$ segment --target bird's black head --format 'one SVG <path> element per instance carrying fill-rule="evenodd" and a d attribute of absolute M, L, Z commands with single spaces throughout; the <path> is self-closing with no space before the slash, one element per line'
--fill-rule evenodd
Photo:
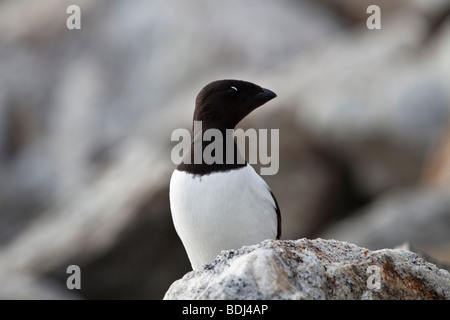
<path fill-rule="evenodd" d="M 219 80 L 206 85 L 199 93 L 196 99 L 196 104 L 194 114 L 194 121 L 202 121 L 203 129 L 214 128 L 219 128 L 232 129 L 246 116 L 255 109 L 276 97 L 276 93 L 249 82 L 238 80 Z"/>

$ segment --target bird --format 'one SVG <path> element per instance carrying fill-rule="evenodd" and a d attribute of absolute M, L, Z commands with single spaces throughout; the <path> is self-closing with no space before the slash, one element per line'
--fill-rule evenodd
<path fill-rule="evenodd" d="M 223 160 L 209 164 L 204 161 L 194 161 L 194 143 L 199 142 L 200 135 L 192 137 L 191 145 L 180 164 L 174 170 L 170 179 L 169 194 L 171 215 L 175 229 L 185 248 L 193 270 L 199 270 L 208 263 L 214 260 L 222 250 L 238 249 L 245 245 L 253 245 L 267 239 L 281 239 L 281 215 L 278 203 L 273 193 L 267 184 L 248 162 L 243 159 L 234 141 L 231 150 L 225 146 L 225 139 L 223 139 Z M 247 81 L 227 79 L 210 82 L 196 96 L 193 123 L 201 121 L 203 134 L 208 129 L 218 129 L 224 136 L 234 129 L 238 123 L 254 110 L 278 96 L 274 92 Z M 208 146 L 208 141 L 202 141 L 202 151 Z M 227 155 L 232 151 L 232 161 L 226 161 Z"/>

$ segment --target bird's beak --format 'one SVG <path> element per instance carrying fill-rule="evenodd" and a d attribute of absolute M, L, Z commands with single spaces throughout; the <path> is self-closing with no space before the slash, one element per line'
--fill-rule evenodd
<path fill-rule="evenodd" d="M 272 91 L 268 89 L 262 88 L 261 91 L 254 96 L 256 99 L 261 100 L 265 102 L 266 102 L 278 96 Z"/>

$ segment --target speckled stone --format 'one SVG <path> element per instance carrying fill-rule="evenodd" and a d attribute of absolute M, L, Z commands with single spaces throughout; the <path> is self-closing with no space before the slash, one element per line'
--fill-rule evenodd
<path fill-rule="evenodd" d="M 166 293 L 163 299 L 450 299 L 450 273 L 424 260 L 411 251 L 399 249 L 386 249 L 373 251 L 345 242 L 320 239 L 312 240 L 301 239 L 297 240 L 266 240 L 256 245 L 244 247 L 238 250 L 222 251 L 216 260 L 204 266 L 202 270 L 189 272 L 181 279 L 174 282 Z"/>

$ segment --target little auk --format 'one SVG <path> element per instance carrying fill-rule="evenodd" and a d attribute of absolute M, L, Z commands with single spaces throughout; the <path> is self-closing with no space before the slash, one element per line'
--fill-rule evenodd
<path fill-rule="evenodd" d="M 207 263 L 214 260 L 221 250 L 238 249 L 245 245 L 254 245 L 266 239 L 281 239 L 281 217 L 278 203 L 268 185 L 241 156 L 234 141 L 234 146 L 228 151 L 223 138 L 223 160 L 208 164 L 203 160 L 194 162 L 194 142 L 202 139 L 198 134 L 192 138 L 191 147 L 171 176 L 169 193 L 171 213 L 175 229 L 185 248 L 193 270 L 199 270 Z M 245 117 L 255 109 L 276 97 L 276 93 L 249 82 L 238 80 L 219 80 L 206 85 L 197 95 L 193 119 L 202 123 L 202 134 L 207 130 L 212 128 L 220 130 L 224 137 Z M 210 141 L 200 141 L 203 151 L 207 146 Z M 226 155 L 233 151 L 232 159 Z"/>

